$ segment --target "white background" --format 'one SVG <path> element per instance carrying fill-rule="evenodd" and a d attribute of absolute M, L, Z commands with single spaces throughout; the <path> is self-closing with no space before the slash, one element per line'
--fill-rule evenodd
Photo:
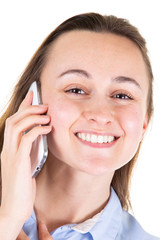
<path fill-rule="evenodd" d="M 65 0 L 67 1 L 41 0 L 10 0 L 0 1 L 0 3 L 0 87 L 0 111 L 2 111 L 9 98 L 13 87 L 23 70 L 35 51 L 44 39 L 55 27 L 68 18 L 76 14 L 93 11 L 103 14 L 110 14 L 129 19 L 132 24 L 138 27 L 140 31 L 147 41 L 155 79 L 154 88 L 154 96 L 155 112 L 152 124 L 146 136 L 132 182 L 131 196 L 134 214 L 143 227 L 149 232 L 160 237 L 160 155 L 160 93 L 160 69 L 159 65 L 160 47 L 160 0 L 136 0 L 132 1 L 118 0 L 106 0 L 91 1 L 83 0 L 77 1 Z"/>

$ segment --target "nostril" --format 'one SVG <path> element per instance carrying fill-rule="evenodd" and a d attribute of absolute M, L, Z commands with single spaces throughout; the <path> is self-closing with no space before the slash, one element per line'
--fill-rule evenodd
<path fill-rule="evenodd" d="M 87 121 L 91 122 L 89 123 L 94 123 L 102 125 L 105 125 L 110 123 L 114 121 L 114 116 L 112 112 L 113 111 L 109 111 L 111 110 L 105 108 L 105 109 L 104 111 L 104 107 L 98 106 L 100 107 L 95 108 L 91 110 L 85 111 L 83 114 L 83 115 Z"/>

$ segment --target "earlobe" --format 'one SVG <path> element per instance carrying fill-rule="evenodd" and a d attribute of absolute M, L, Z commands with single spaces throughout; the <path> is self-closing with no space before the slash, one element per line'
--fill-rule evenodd
<path fill-rule="evenodd" d="M 144 120 L 142 133 L 141 140 L 142 141 L 145 133 L 147 129 L 148 125 L 148 114 L 147 112 Z"/>

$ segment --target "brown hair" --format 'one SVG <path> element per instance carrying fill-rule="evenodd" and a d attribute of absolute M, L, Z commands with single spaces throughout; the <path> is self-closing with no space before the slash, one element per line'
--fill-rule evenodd
<path fill-rule="evenodd" d="M 48 53 L 54 41 L 60 36 L 64 33 L 69 31 L 76 30 L 86 30 L 96 32 L 100 32 L 111 33 L 127 37 L 137 45 L 141 52 L 145 63 L 148 75 L 149 83 L 149 88 L 147 106 L 148 117 L 150 121 L 153 109 L 152 92 L 152 87 L 153 77 L 151 65 L 148 57 L 145 39 L 142 37 L 136 27 L 132 26 L 127 20 L 113 16 L 103 16 L 99 14 L 95 13 L 87 13 L 75 16 L 65 21 L 54 30 L 45 40 L 36 52 L 29 63 L 15 87 L 13 94 L 11 98 L 10 103 L 6 111 L 3 115 L 0 120 L 0 152 L 2 151 L 4 130 L 5 126 L 5 122 L 8 117 L 12 115 L 17 111 L 29 88 L 29 87 L 33 81 L 39 81 L 41 73 L 46 62 Z M 129 189 L 130 181 L 133 168 L 137 158 L 140 147 L 137 152 L 130 162 L 115 172 L 112 182 L 112 185 L 118 196 L 121 202 L 123 208 L 127 210 L 130 206 Z"/>

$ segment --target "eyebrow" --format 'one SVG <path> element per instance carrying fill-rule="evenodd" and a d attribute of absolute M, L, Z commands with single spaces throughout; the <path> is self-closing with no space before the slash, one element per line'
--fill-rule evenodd
<path fill-rule="evenodd" d="M 126 83 L 124 82 L 130 83 L 136 86 L 140 89 L 141 89 L 141 87 L 139 83 L 134 79 L 129 77 L 122 76 L 118 76 L 118 77 L 111 79 L 115 82 L 120 83 Z"/>
<path fill-rule="evenodd" d="M 82 76 L 86 78 L 91 79 L 92 77 L 92 75 L 86 71 L 81 69 L 71 69 L 67 70 L 61 73 L 58 77 L 59 78 L 69 74 L 74 74 Z M 141 89 L 140 84 L 134 79 L 129 77 L 123 76 L 117 76 L 119 77 L 112 78 L 113 83 L 114 82 L 121 83 L 127 83 L 125 82 L 132 84 L 136 86 L 140 89 Z"/>
<path fill-rule="evenodd" d="M 57 77 L 59 78 L 64 76 L 65 75 L 70 74 L 74 74 L 82 76 L 88 78 L 92 78 L 91 73 L 90 75 L 87 71 L 79 69 L 70 69 L 68 70 L 63 72 Z"/>

